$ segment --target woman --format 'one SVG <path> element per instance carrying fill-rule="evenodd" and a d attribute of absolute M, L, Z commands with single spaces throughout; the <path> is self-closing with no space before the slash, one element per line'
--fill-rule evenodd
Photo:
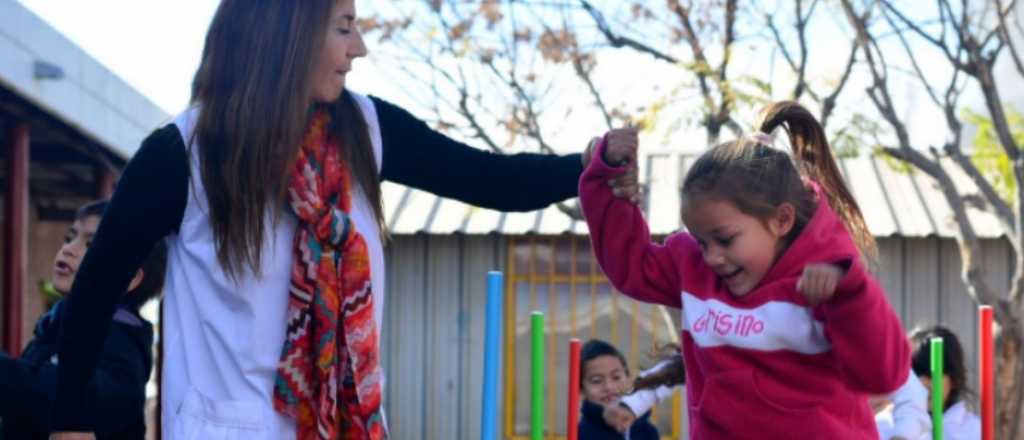
<path fill-rule="evenodd" d="M 378 361 L 384 295 L 383 218 L 380 181 L 389 180 L 488 208 L 504 210 L 534 210 L 575 195 L 583 161 L 580 156 L 494 155 L 468 147 L 439 134 L 394 104 L 345 91 L 345 78 L 355 60 L 367 52 L 357 27 L 354 0 L 263 0 L 222 0 L 208 31 L 202 60 L 193 84 L 193 107 L 148 137 L 127 167 L 83 264 L 64 312 L 67 321 L 60 339 L 61 365 L 58 396 L 50 417 L 55 439 L 93 438 L 87 382 L 107 327 L 117 298 L 106 293 L 122 291 L 153 244 L 166 238 L 169 252 L 164 319 L 162 425 L 165 439 L 200 438 L 339 438 L 374 439 L 387 437 L 381 402 L 383 374 Z M 635 184 L 623 185 L 623 196 L 635 195 Z"/>

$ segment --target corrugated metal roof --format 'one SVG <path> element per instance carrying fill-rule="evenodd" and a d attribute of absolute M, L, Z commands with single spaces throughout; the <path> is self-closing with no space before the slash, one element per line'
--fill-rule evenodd
<path fill-rule="evenodd" d="M 933 178 L 919 171 L 907 172 L 896 169 L 880 157 L 868 154 L 840 159 L 840 167 L 862 209 L 869 227 L 875 236 L 925 237 L 930 236 L 953 237 L 956 230 L 951 211 Z M 384 187 L 385 211 L 392 234 L 443 234 L 460 233 L 474 235 L 496 233 L 511 235 L 526 234 L 557 235 L 565 233 L 587 234 L 584 222 L 573 220 L 555 206 L 528 213 L 503 213 L 470 206 L 454 200 L 443 199 L 428 193 L 385 182 Z M 658 235 L 669 234 L 681 228 L 679 190 L 684 173 L 700 153 L 673 151 L 653 151 L 641 159 L 641 180 L 649 185 L 644 207 L 652 233 Z M 969 206 L 968 215 L 980 238 L 995 238 L 1004 235 L 997 219 L 992 214 Z M 977 187 L 951 160 L 941 163 L 957 185 L 961 195 L 977 194 Z"/>

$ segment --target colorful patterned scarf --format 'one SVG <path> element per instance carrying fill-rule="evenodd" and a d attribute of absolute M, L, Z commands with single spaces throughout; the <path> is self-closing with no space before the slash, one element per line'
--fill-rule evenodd
<path fill-rule="evenodd" d="M 352 185 L 350 172 L 341 159 L 339 144 L 329 133 L 330 118 L 326 112 L 320 111 L 313 115 L 291 174 L 288 190 L 289 205 L 299 220 L 293 246 L 294 258 L 290 284 L 287 335 L 275 381 L 274 404 L 276 410 L 296 420 L 298 440 L 329 439 L 377 440 L 385 438 L 381 412 L 381 373 L 378 361 L 378 332 L 374 319 L 369 257 L 366 243 L 349 216 L 352 206 Z"/>

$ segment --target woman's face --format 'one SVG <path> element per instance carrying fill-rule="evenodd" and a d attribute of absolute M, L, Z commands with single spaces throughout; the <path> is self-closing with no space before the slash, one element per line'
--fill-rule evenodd
<path fill-rule="evenodd" d="M 322 53 L 312 75 L 312 99 L 317 102 L 324 103 L 333 102 L 339 98 L 345 86 L 345 79 L 352 67 L 352 62 L 357 58 L 365 56 L 367 52 L 362 36 L 356 25 L 355 0 L 337 0 L 332 9 Z"/>

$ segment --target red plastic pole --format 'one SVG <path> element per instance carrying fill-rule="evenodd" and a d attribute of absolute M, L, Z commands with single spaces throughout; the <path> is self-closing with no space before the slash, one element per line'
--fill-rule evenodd
<path fill-rule="evenodd" d="M 4 242 L 4 267 L 5 277 L 3 285 L 3 347 L 11 356 L 18 356 L 21 350 L 22 334 L 23 299 L 25 291 L 28 263 L 28 239 L 29 155 L 29 124 L 19 122 L 10 132 L 7 160 L 7 192 L 5 196 L 4 211 L 6 217 L 3 228 Z"/>
<path fill-rule="evenodd" d="M 991 306 L 980 306 L 979 311 L 979 378 L 982 436 L 982 440 L 994 440 L 994 435 L 994 369 L 993 319 L 993 311 Z"/>
<path fill-rule="evenodd" d="M 580 398 L 579 394 L 580 388 L 580 359 L 581 341 L 576 338 L 571 338 L 570 344 L 569 391 L 569 395 L 567 413 L 568 417 L 567 426 L 567 440 L 578 440 L 578 419 L 580 411 Z"/>

